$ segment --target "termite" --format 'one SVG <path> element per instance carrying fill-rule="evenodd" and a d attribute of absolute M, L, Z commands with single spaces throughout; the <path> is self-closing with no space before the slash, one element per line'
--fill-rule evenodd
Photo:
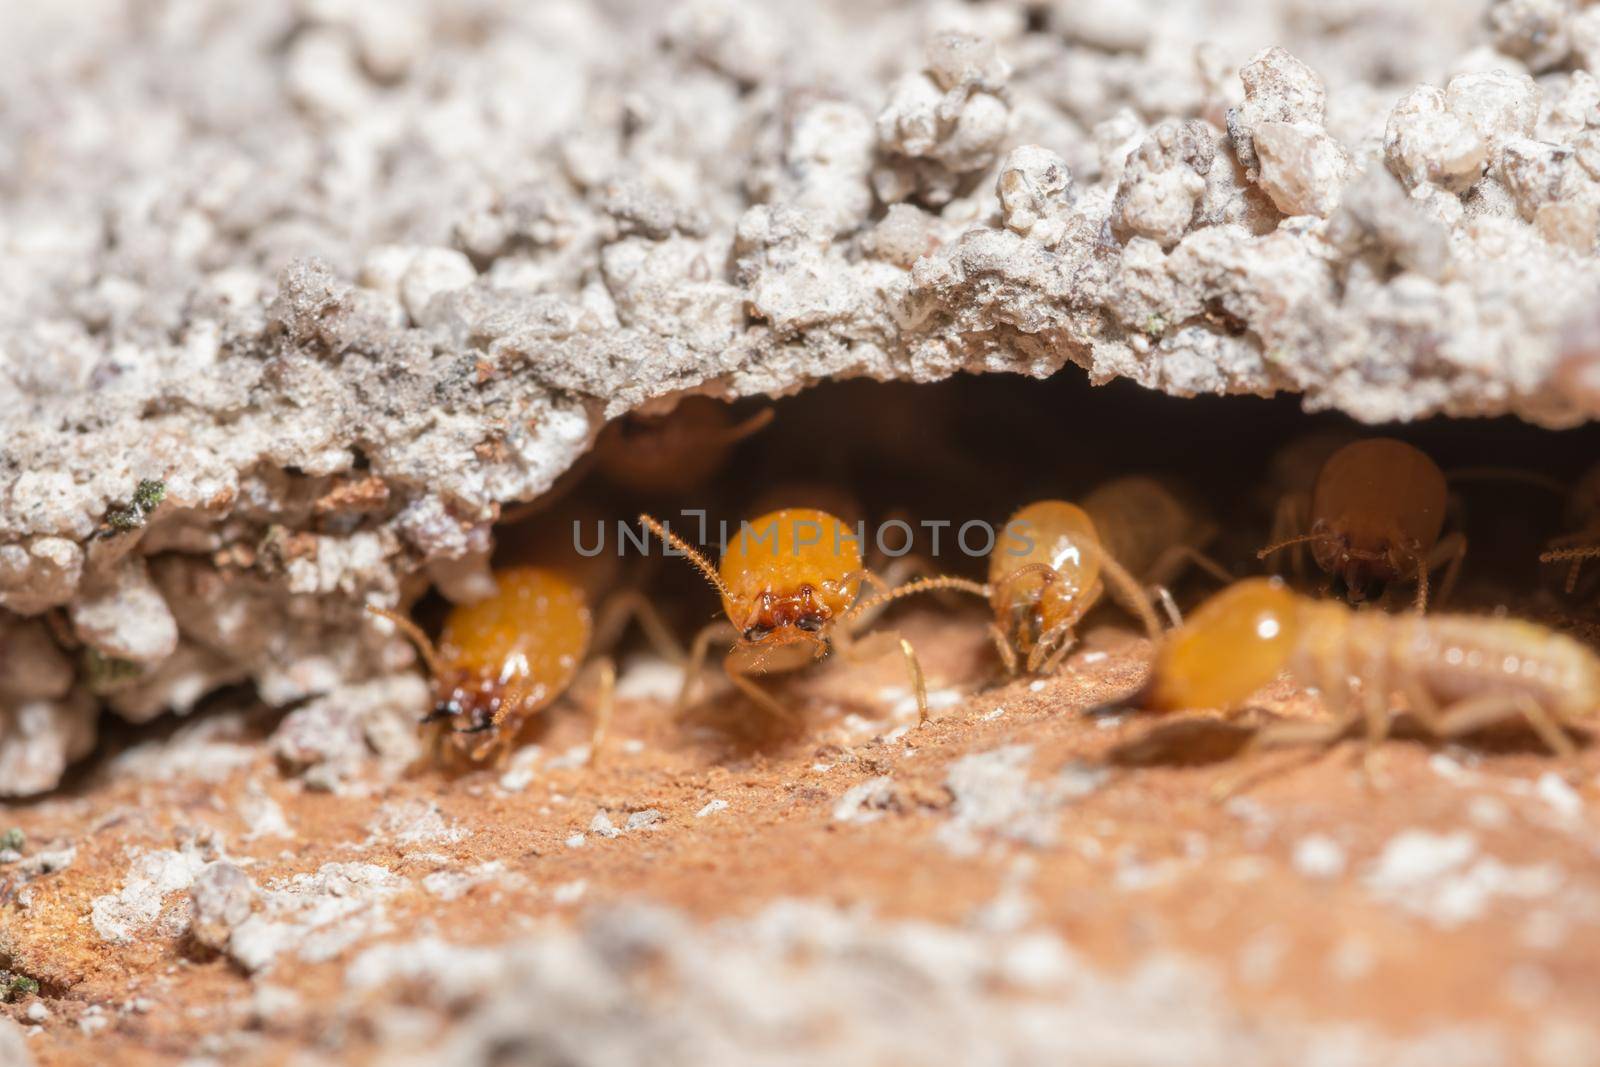
<path fill-rule="evenodd" d="M 1171 490 L 1154 479 L 1136 475 L 1111 481 L 1089 494 L 1080 506 L 1056 499 L 1026 505 L 1011 516 L 990 554 L 987 595 L 996 619 L 989 626 L 990 637 L 1011 675 L 1025 662 L 1028 672 L 1052 672 L 1074 645 L 1077 624 L 1098 601 L 1108 580 L 1116 599 L 1141 619 L 1152 641 L 1160 640 L 1161 628 L 1142 583 L 1156 587 L 1174 625 L 1182 620 L 1165 588 L 1186 564 L 1195 563 L 1227 584 L 1233 576 L 1201 552 L 1216 530 Z"/>
<path fill-rule="evenodd" d="M 982 584 L 953 576 L 926 576 L 894 587 L 863 566 L 859 537 L 836 516 L 816 509 L 787 507 L 744 522 L 716 565 L 651 515 L 640 515 L 640 522 L 696 567 L 721 596 L 725 620 L 706 625 L 694 639 L 678 702 L 680 708 L 689 702 L 712 643 L 731 639 L 732 647 L 722 662 L 728 679 L 746 696 L 778 718 L 790 718 L 786 708 L 748 676 L 789 672 L 821 659 L 834 647 L 849 659 L 868 656 L 867 640 L 895 646 L 903 656 L 916 698 L 920 723 L 929 718 L 923 668 L 908 640 L 893 631 L 877 631 L 864 640 L 857 634 L 879 609 L 900 598 L 921 592 L 952 588 L 984 596 Z M 865 598 L 861 594 L 869 584 L 878 592 Z"/>
<path fill-rule="evenodd" d="M 1313 486 L 1328 457 L 1359 437 L 1343 427 L 1317 430 L 1297 436 L 1274 452 L 1259 489 L 1266 511 L 1271 517 L 1269 543 L 1289 539 L 1308 529 Z M 1275 573 L 1282 573 L 1285 564 L 1291 567 L 1297 580 L 1304 580 L 1305 544 L 1297 544 L 1274 557 L 1273 568 Z"/>
<path fill-rule="evenodd" d="M 603 477 L 625 490 L 654 497 L 682 495 L 702 486 L 723 467 L 733 446 L 768 425 L 774 419 L 771 407 L 736 422 L 728 404 L 705 396 L 689 396 L 663 415 L 631 414 L 612 422 L 601 434 L 595 446 L 595 461 Z"/>
<path fill-rule="evenodd" d="M 1285 670 L 1298 685 L 1317 688 L 1334 714 L 1329 721 L 1280 723 L 1258 731 L 1250 746 L 1335 743 L 1364 720 L 1369 751 L 1388 736 L 1396 696 L 1431 735 L 1440 739 L 1456 737 L 1514 717 L 1521 717 L 1556 755 L 1570 759 L 1577 749 L 1565 729 L 1593 717 L 1600 706 L 1600 657 L 1579 642 L 1523 620 L 1446 614 L 1359 612 L 1338 601 L 1310 599 L 1296 594 L 1275 577 L 1241 580 L 1206 602 L 1158 649 L 1150 681 L 1137 703 L 1153 712 L 1198 708 L 1233 710 Z"/>
<path fill-rule="evenodd" d="M 1600 464 L 1596 464 L 1583 475 L 1570 491 L 1566 512 L 1566 527 L 1572 532 L 1550 540 L 1551 549 L 1541 554 L 1539 558 L 1541 562 L 1571 562 L 1564 588 L 1569 595 L 1575 591 L 1583 561 L 1600 556 Z"/>
<path fill-rule="evenodd" d="M 1446 567 L 1438 599 L 1449 598 L 1467 549 L 1466 537 L 1458 531 L 1441 538 L 1447 503 L 1446 477 L 1432 459 L 1413 446 L 1392 438 L 1369 438 L 1352 442 L 1333 453 L 1320 468 L 1310 497 L 1309 531 L 1291 535 L 1279 527 L 1273 535 L 1279 539 L 1258 551 L 1260 560 L 1291 546 L 1309 544 L 1318 567 L 1331 576 L 1352 603 L 1378 596 L 1388 584 L 1407 580 L 1416 582 L 1415 609 L 1425 610 L 1429 600 L 1431 571 Z"/>
<path fill-rule="evenodd" d="M 656 645 L 672 655 L 676 647 L 665 627 L 636 593 L 619 594 L 607 600 L 597 616 L 590 608 L 590 595 L 572 572 L 550 566 L 516 565 L 494 571 L 495 592 L 484 599 L 456 605 L 448 612 L 437 645 L 405 614 L 369 605 L 366 610 L 389 621 L 416 646 L 430 674 L 435 705 L 421 722 L 432 730 L 435 753 L 443 763 L 501 762 L 508 753 L 523 725 L 573 687 L 582 669 L 596 672 L 599 678 L 588 759 L 597 760 L 612 720 L 616 672 L 609 654 L 588 658 L 593 647 L 607 647 L 632 616 L 637 618 Z"/>

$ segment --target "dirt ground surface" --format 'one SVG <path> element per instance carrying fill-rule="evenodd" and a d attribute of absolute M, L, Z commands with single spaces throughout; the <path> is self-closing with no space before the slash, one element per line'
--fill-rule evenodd
<path fill-rule="evenodd" d="M 450 952 L 482 961 L 647 907 L 695 931 L 760 929 L 763 914 L 790 901 L 872 918 L 878 928 L 939 932 L 1011 962 L 983 972 L 973 1003 L 1065 1005 L 1099 984 L 1151 1012 L 1079 1062 L 1416 1062 L 1576 1064 L 1600 1062 L 1600 830 L 1595 815 L 1600 752 L 1565 769 L 1516 729 L 1458 746 L 1401 735 L 1365 770 L 1354 742 L 1313 758 L 1291 751 L 1230 758 L 1256 719 L 1320 714 L 1314 699 L 1279 682 L 1239 724 L 1197 714 L 1163 721 L 1115 707 L 1144 678 L 1146 645 L 1117 629 L 1096 628 L 1055 678 L 997 683 L 979 615 L 928 608 L 900 620 L 930 666 L 933 719 L 919 728 L 899 661 L 818 667 L 780 690 L 805 719 L 793 727 L 766 722 L 719 688 L 679 719 L 669 711 L 675 668 L 636 660 L 625 671 L 616 732 L 597 767 L 583 765 L 587 718 L 571 701 L 534 726 L 504 768 L 448 778 L 428 769 L 321 793 L 280 771 L 261 742 L 272 723 L 246 714 L 212 716 L 165 738 L 140 738 L 59 794 L 8 814 L 27 837 L 22 859 L 0 868 L 0 947 L 14 972 L 37 979 L 42 990 L 3 1007 L 41 1067 L 75 1064 L 398 1062 L 449 1037 L 496 997 L 539 999 L 538 989 L 499 988 L 501 977 L 449 964 Z M 223 857 L 247 873 L 266 934 L 247 944 L 236 924 L 225 955 L 204 946 L 189 917 L 198 871 Z M 618 964 L 628 996 L 699 1011 L 670 990 L 693 979 L 672 955 Z M 759 1029 L 742 1034 L 752 1062 L 803 1062 L 849 1014 L 880 1006 L 839 1002 L 784 1037 L 795 1059 L 760 1055 Z M 530 1019 L 518 1044 L 416 1062 L 541 1062 Z M 1032 1062 L 1053 1047 L 997 1032 L 976 1039 L 1002 1062 Z M 1203 976 L 1203 996 L 1183 984 L 1148 988 L 1155 960 Z M 651 1062 L 649 1052 L 590 1045 L 581 1062 Z M 848 946 L 784 949 L 801 970 Z M 1050 977 L 1065 952 L 1075 979 L 1066 993 Z M 955 954 L 926 961 L 934 972 L 971 966 Z M 886 966 L 873 950 L 859 950 L 859 969 Z M 900 1062 L 928 1062 L 911 1044 Z"/>

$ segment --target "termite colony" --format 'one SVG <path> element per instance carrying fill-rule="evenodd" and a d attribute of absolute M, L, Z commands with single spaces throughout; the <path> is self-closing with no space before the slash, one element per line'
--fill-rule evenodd
<path fill-rule="evenodd" d="M 1359 731 L 1372 750 L 1402 712 L 1437 739 L 1517 720 L 1558 756 L 1575 755 L 1582 726 L 1600 707 L 1600 656 L 1547 624 L 1592 632 L 1596 595 L 1579 568 L 1600 553 L 1600 469 L 1539 471 L 1537 451 L 1509 457 L 1446 437 L 1437 454 L 1426 432 L 1402 439 L 1345 426 L 1308 434 L 1278 407 L 1262 428 L 1196 447 L 1192 460 L 1152 444 L 1085 448 L 1092 434 L 1117 434 L 1120 424 L 1073 427 L 1073 448 L 1058 424 L 1008 408 L 1030 394 L 975 381 L 927 387 L 825 387 L 780 408 L 696 398 L 612 423 L 571 477 L 504 527 L 493 595 L 448 609 L 435 643 L 406 613 L 373 607 L 416 644 L 433 679 L 436 703 L 423 720 L 439 761 L 468 768 L 504 758 L 526 723 L 565 697 L 593 715 L 589 759 L 601 756 L 616 697 L 613 651 L 632 620 L 661 656 L 682 666 L 675 711 L 712 699 L 741 701 L 764 720 L 802 734 L 807 724 L 784 679 L 830 656 L 852 666 L 870 659 L 898 659 L 921 722 L 929 718 L 927 664 L 902 626 L 882 624 L 882 613 L 905 599 L 929 600 L 988 645 L 991 668 L 968 687 L 1002 686 L 1067 670 L 1090 613 L 1132 624 L 1152 649 L 1146 683 L 1119 703 L 1150 712 L 1238 713 L 1279 677 L 1320 693 L 1326 717 L 1275 721 L 1255 731 L 1247 748 L 1336 741 Z M 987 515 L 990 537 L 974 549 L 959 516 Z M 616 528 L 619 542 L 585 549 L 585 523 Z M 1539 587 L 1538 563 L 1565 568 L 1561 589 Z M 1504 482 L 1534 496 L 1503 507 Z M 720 663 L 726 697 L 717 697 L 707 663 Z M 1068 476 L 1054 457 L 1090 456 Z M 947 527 L 944 547 L 926 542 L 927 527 Z M 753 516 L 720 527 L 705 514 Z M 882 532 L 897 524 L 904 531 L 890 551 Z M 716 600 L 683 581 L 697 574 Z M 1458 613 L 1467 586 L 1474 613 Z"/>

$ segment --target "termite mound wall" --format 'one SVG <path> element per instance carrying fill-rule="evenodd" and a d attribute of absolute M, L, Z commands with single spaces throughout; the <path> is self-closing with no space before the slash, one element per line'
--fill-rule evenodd
<path fill-rule="evenodd" d="M 1600 191 L 1591 124 L 1599 99 L 1591 8 L 1539 22 L 1535 4 L 1376 5 L 1346 22 L 1300 3 L 1143 5 L 750 3 L 458 5 L 443 0 L 172 15 L 14 4 L 0 18 L 0 92 L 0 423 L 0 792 L 47 790 L 92 744 L 101 706 L 131 721 L 188 709 L 218 688 L 243 681 L 280 706 L 392 672 L 395 648 L 358 625 L 362 601 L 394 604 L 412 574 L 457 594 L 480 574 L 502 507 L 540 497 L 586 450 L 605 420 L 694 391 L 734 398 L 785 394 L 831 378 L 936 381 L 960 372 L 1126 379 L 1175 396 L 1283 392 L 1366 421 L 1510 414 L 1555 428 L 1588 419 L 1600 393 L 1590 368 Z"/>

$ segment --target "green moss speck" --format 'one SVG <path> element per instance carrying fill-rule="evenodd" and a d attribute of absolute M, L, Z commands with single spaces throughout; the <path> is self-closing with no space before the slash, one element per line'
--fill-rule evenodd
<path fill-rule="evenodd" d="M 105 514 L 105 524 L 117 531 L 127 531 L 143 526 L 151 512 L 164 500 L 166 492 L 165 481 L 158 479 L 141 479 L 129 503 L 112 505 Z"/>
<path fill-rule="evenodd" d="M 10 1003 L 39 993 L 40 986 L 37 980 L 24 975 L 20 975 L 7 971 L 0 971 L 0 1002 Z"/>
<path fill-rule="evenodd" d="M 90 647 L 83 654 L 83 674 L 89 689 L 96 694 L 104 694 L 142 675 L 144 670 L 139 664 L 118 657 L 108 656 Z"/>

